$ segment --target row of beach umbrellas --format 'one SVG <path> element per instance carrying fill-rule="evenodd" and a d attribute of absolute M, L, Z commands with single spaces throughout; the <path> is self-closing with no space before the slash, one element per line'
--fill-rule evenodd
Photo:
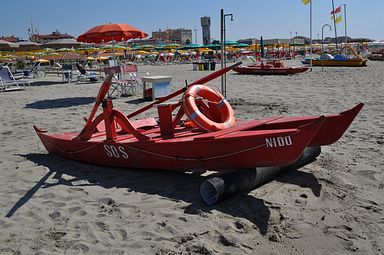
<path fill-rule="evenodd" d="M 202 52 L 221 49 L 221 45 L 212 43 L 207 45 L 197 44 L 191 44 L 183 46 L 176 44 L 169 44 L 156 46 L 150 45 L 138 45 L 131 47 L 121 45 L 121 43 L 131 39 L 139 39 L 147 37 L 148 34 L 128 24 L 105 24 L 96 26 L 88 30 L 77 38 L 77 40 L 71 39 L 62 39 L 49 42 L 43 45 L 46 49 L 40 49 L 38 44 L 30 42 L 22 42 L 16 44 L 0 40 L 0 50 L 8 49 L 10 51 L 15 51 L 20 47 L 31 47 L 26 50 L 18 55 L 26 55 L 30 54 L 34 57 L 43 57 L 43 55 L 48 55 L 52 56 L 65 54 L 69 55 L 73 53 L 75 54 L 81 52 L 90 55 L 93 53 L 98 53 L 102 50 L 108 51 L 112 51 L 113 55 L 118 55 L 120 50 L 131 53 L 140 54 L 157 54 L 157 51 L 162 51 L 175 52 L 177 49 L 179 52 L 188 51 L 198 51 Z M 233 41 L 225 41 L 225 51 L 235 51 L 244 48 L 250 49 L 259 48 L 257 47 L 252 48 L 253 45 L 244 44 Z M 98 44 L 100 47 L 89 46 L 85 47 L 83 43 L 90 44 Z M 259 49 L 264 50 L 262 40 L 261 40 Z M 4 58 L 4 54 L 1 54 Z"/>
<path fill-rule="evenodd" d="M 41 46 L 45 48 L 52 48 L 56 49 L 63 48 L 77 48 L 82 47 L 84 43 L 103 44 L 105 48 L 109 47 L 114 48 L 124 47 L 114 43 L 125 41 L 132 39 L 139 39 L 147 37 L 148 34 L 128 24 L 104 24 L 93 27 L 84 33 L 78 36 L 77 40 L 73 39 L 60 39 L 45 43 Z M 39 44 L 32 42 L 25 42 L 13 43 L 1 40 L 0 41 L 0 50 L 18 50 L 20 46 L 20 50 L 31 50 L 39 48 Z M 157 48 L 154 50 L 173 49 L 182 47 L 178 44 L 170 44 L 166 45 L 157 46 L 147 45 L 141 45 L 133 47 L 133 49 L 145 50 L 148 49 Z M 180 49 L 195 49 L 202 48 L 219 49 L 221 45 L 215 44 L 206 45 L 196 44 L 188 44 Z M 246 44 L 241 45 L 236 42 L 228 41 L 224 45 L 238 47 L 246 47 Z M 108 43 L 112 41 L 112 46 Z"/>

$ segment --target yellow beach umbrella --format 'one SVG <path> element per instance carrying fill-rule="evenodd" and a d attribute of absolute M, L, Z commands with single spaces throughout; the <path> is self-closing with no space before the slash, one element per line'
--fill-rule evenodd
<path fill-rule="evenodd" d="M 98 59 L 96 60 L 107 60 L 110 58 L 105 56 L 101 56 L 96 58 Z"/>
<path fill-rule="evenodd" d="M 44 59 L 42 59 L 42 58 L 38 60 L 38 62 L 43 63 L 48 63 L 51 61 Z"/>

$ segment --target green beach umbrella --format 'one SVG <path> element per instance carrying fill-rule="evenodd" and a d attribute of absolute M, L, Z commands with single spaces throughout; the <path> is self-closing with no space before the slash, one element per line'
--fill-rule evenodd
<path fill-rule="evenodd" d="M 238 48 L 244 48 L 249 46 L 249 44 L 243 43 L 239 43 L 235 45 L 233 45 L 233 47 Z"/>
<path fill-rule="evenodd" d="M 182 49 L 193 49 L 204 48 L 205 46 L 201 44 L 191 44 L 187 45 L 181 48 Z"/>
<path fill-rule="evenodd" d="M 238 44 L 237 42 L 233 41 L 225 41 L 225 45 L 228 46 L 234 46 Z"/>
<path fill-rule="evenodd" d="M 219 50 L 221 47 L 221 45 L 219 44 L 207 44 L 206 47 L 213 50 Z"/>

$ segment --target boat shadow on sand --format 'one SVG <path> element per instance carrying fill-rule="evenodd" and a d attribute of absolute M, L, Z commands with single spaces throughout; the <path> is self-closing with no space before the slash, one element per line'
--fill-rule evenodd
<path fill-rule="evenodd" d="M 60 185 L 75 187 L 100 186 L 107 189 L 114 188 L 119 188 L 126 189 L 131 192 L 138 192 L 153 195 L 158 195 L 176 201 L 183 201 L 190 204 L 182 208 L 186 214 L 195 214 L 210 213 L 213 209 L 230 215 L 236 218 L 243 218 L 255 224 L 262 235 L 267 234 L 268 228 L 268 224 L 271 213 L 268 205 L 272 206 L 272 203 L 255 197 L 245 192 L 214 205 L 208 206 L 202 201 L 199 195 L 199 185 L 208 178 L 196 173 L 180 173 L 168 171 L 127 169 L 123 170 L 118 168 L 94 166 L 90 169 L 90 165 L 60 158 L 54 155 L 40 154 L 19 155 L 39 165 L 46 166 L 49 170 L 24 196 L 19 199 L 7 214 L 6 217 L 10 217 L 21 207 L 28 202 L 39 189 L 48 189 L 53 186 Z M 291 170 L 274 179 L 280 182 L 293 184 L 302 187 L 310 188 L 315 196 L 319 196 L 321 187 L 317 180 L 312 174 L 303 172 L 296 170 Z"/>
<path fill-rule="evenodd" d="M 24 108 L 35 109 L 44 109 L 61 108 L 65 108 L 69 107 L 82 105 L 91 104 L 95 102 L 95 97 L 71 97 L 67 98 L 61 98 L 45 100 L 38 101 L 31 103 L 27 104 Z"/>

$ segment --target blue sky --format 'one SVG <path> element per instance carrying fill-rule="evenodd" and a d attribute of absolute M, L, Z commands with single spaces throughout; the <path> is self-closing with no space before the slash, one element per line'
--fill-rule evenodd
<path fill-rule="evenodd" d="M 134 1 L 126 0 L 117 0 L 103 1 L 99 0 L 87 1 L 78 0 L 52 1 L 36 0 L 32 1 L 18 0 L 7 1 L 3 0 L 1 5 L 2 7 L 0 35 L 6 36 L 13 35 L 27 39 L 27 29 L 32 21 L 41 34 L 49 34 L 57 29 L 61 32 L 77 36 L 94 26 L 106 23 L 126 23 L 136 27 L 146 32 L 150 35 L 152 31 L 178 28 L 197 29 L 197 40 L 201 43 L 201 34 L 200 17 L 205 16 L 211 17 L 211 36 L 215 39 L 220 39 L 220 9 L 224 9 L 225 13 L 233 13 L 234 21 L 226 19 L 227 33 L 227 40 L 236 40 L 242 38 L 260 37 L 261 35 L 265 38 L 289 38 L 291 33 L 300 35 L 309 36 L 309 5 L 302 4 L 301 0 L 187 0 L 138 0 Z M 377 40 L 384 40 L 384 0 L 334 0 L 336 7 L 343 4 L 347 4 L 347 26 L 348 35 L 352 37 L 365 37 Z M 332 7 L 332 0 L 313 0 L 313 38 L 321 37 L 321 26 L 326 23 L 332 24 L 329 13 Z M 344 35 L 344 23 L 339 23 L 337 30 L 339 35 Z M 325 30 L 324 36 L 334 36 L 333 32 Z"/>

